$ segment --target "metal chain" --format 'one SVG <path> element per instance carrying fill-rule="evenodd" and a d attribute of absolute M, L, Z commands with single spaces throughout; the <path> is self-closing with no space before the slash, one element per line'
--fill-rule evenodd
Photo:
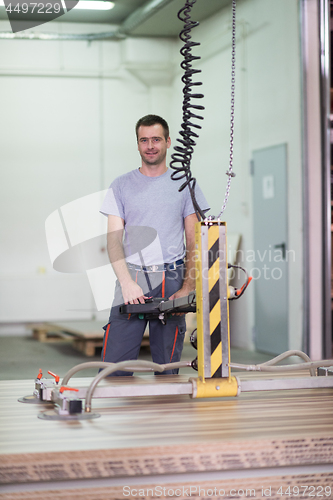
<path fill-rule="evenodd" d="M 234 107 L 235 85 L 235 65 L 236 43 L 236 0 L 232 0 L 232 53 L 231 76 L 231 106 L 230 129 L 230 145 L 229 164 L 229 168 L 225 174 L 228 175 L 228 179 L 227 184 L 224 201 L 220 212 L 218 218 L 218 220 L 225 210 L 227 204 L 230 191 L 231 179 L 233 177 L 236 175 L 233 171 L 233 152 L 234 130 Z"/>

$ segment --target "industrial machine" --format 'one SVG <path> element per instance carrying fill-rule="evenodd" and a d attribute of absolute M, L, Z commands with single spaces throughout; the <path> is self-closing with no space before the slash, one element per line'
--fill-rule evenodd
<path fill-rule="evenodd" d="M 63 378 L 60 385 L 60 376 L 48 372 L 54 379 L 45 379 L 40 371 L 35 381 L 35 389 L 32 395 L 21 398 L 21 402 L 47 405 L 52 403 L 53 407 L 38 415 L 40 419 L 74 420 L 95 418 L 100 415 L 92 410 L 92 398 L 132 397 L 187 394 L 193 398 L 236 397 L 242 392 L 333 387 L 333 365 L 333 360 L 312 362 L 306 354 L 299 351 L 289 351 L 261 365 L 245 365 L 233 364 L 230 359 L 229 301 L 242 296 L 250 280 L 248 279 L 240 290 L 229 287 L 228 278 L 226 223 L 218 221 L 197 222 L 196 233 L 196 292 L 186 297 L 170 300 L 159 299 L 142 304 L 121 306 L 124 313 L 135 313 L 166 320 L 168 314 L 197 310 L 197 334 L 192 334 L 191 341 L 192 345 L 197 348 L 197 358 L 191 361 L 184 361 L 162 365 L 147 361 L 124 361 L 119 363 L 89 362 L 80 364 L 71 369 Z M 143 384 L 131 383 L 131 378 L 124 384 L 119 384 L 113 379 L 106 385 L 98 387 L 101 381 L 117 370 L 136 372 L 162 372 L 166 369 L 189 366 L 198 371 L 198 376 L 189 378 L 187 382 L 177 381 L 177 375 L 172 376 L 172 381 L 162 382 L 144 380 Z M 310 370 L 310 376 L 297 378 L 277 378 L 240 381 L 238 377 L 231 375 L 231 367 L 241 370 L 274 372 L 306 369 Z M 102 368 L 87 388 L 77 388 L 67 385 L 74 374 L 89 367 Z M 288 357 L 297 355 L 303 359 L 304 363 L 276 366 L 278 362 Z"/>
<path fill-rule="evenodd" d="M 121 306 L 121 312 L 142 315 L 148 318 L 158 318 L 163 322 L 167 321 L 168 314 L 197 312 L 197 330 L 191 335 L 191 343 L 197 350 L 197 356 L 194 360 L 162 365 L 147 361 L 126 361 L 118 363 L 95 362 L 83 363 L 71 369 L 63 378 L 60 385 L 60 376 L 48 372 L 54 379 L 44 379 L 41 370 L 35 381 L 35 389 L 32 395 L 21 398 L 20 402 L 47 405 L 52 404 L 53 408 L 39 414 L 40 419 L 74 420 L 95 418 L 100 415 L 92 410 L 92 398 L 131 397 L 169 395 L 188 395 L 193 398 L 237 397 L 242 392 L 333 387 L 333 364 L 333 360 L 313 362 L 305 353 L 298 351 L 288 351 L 265 363 L 253 366 L 233 364 L 230 359 L 229 302 L 242 296 L 251 280 L 246 276 L 244 285 L 238 290 L 228 284 L 228 271 L 230 267 L 227 256 L 227 228 L 221 217 L 228 200 L 231 180 L 234 176 L 233 165 L 234 94 L 235 88 L 235 32 L 236 0 L 232 4 L 232 58 L 230 155 L 226 193 L 221 211 L 217 218 L 207 217 L 199 207 L 194 194 L 195 181 L 190 170 L 190 162 L 197 135 L 190 127 L 202 128 L 191 120 L 203 118 L 193 112 L 205 108 L 191 104 L 191 98 L 201 99 L 204 95 L 192 93 L 192 88 L 202 83 L 192 81 L 192 76 L 200 71 L 192 68 L 192 62 L 199 57 L 191 55 L 191 51 L 198 43 L 191 41 L 190 30 L 198 24 L 190 20 L 190 10 L 196 0 L 186 0 L 185 6 L 177 16 L 184 21 L 184 28 L 180 34 L 185 46 L 180 50 L 185 59 L 181 65 L 184 70 L 184 89 L 183 120 L 180 143 L 175 149 L 170 167 L 174 169 L 173 179 L 185 179 L 180 189 L 189 188 L 198 220 L 196 227 L 196 291 L 185 297 L 169 301 L 162 297 L 142 304 Z M 187 382 L 179 381 L 176 375 L 166 381 L 146 380 L 142 384 L 132 383 L 130 377 L 125 383 L 119 384 L 113 379 L 108 379 L 108 384 L 98 385 L 116 370 L 135 372 L 160 372 L 173 368 L 179 368 L 189 366 L 198 371 L 198 376 L 189 378 Z M 230 373 L 232 368 L 240 370 L 274 372 L 309 369 L 310 375 L 303 377 L 241 380 Z M 77 388 L 67 385 L 73 375 L 89 367 L 101 369 L 86 388 Z M 291 356 L 299 356 L 305 362 L 284 366 L 276 366 L 279 362 Z"/>

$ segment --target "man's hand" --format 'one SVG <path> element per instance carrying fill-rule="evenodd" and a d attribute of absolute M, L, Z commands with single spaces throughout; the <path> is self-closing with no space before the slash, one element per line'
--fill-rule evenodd
<path fill-rule="evenodd" d="M 177 298 L 184 297 L 188 295 L 189 295 L 192 290 L 184 283 L 181 289 L 180 289 L 168 298 L 170 299 L 168 300 L 173 300 Z"/>
<path fill-rule="evenodd" d="M 145 299 L 149 298 L 147 296 L 143 295 L 143 292 L 141 288 L 137 283 L 130 279 L 122 284 L 121 285 L 124 302 L 126 304 L 130 303 L 131 304 L 140 304 L 138 303 L 145 304 Z"/>
<path fill-rule="evenodd" d="M 197 218 L 195 214 L 191 214 L 185 218 L 185 226 L 186 248 L 186 270 L 184 280 L 182 286 L 179 290 L 169 297 L 169 300 L 173 300 L 177 298 L 184 297 L 188 295 L 195 290 L 195 225 L 197 221 Z M 186 313 L 175 313 L 175 315 L 182 315 Z"/>
<path fill-rule="evenodd" d="M 177 298 L 183 297 L 189 295 L 189 293 L 194 290 L 192 290 L 184 283 L 181 289 L 179 290 L 169 297 L 169 300 L 173 300 Z M 187 314 L 185 313 L 174 313 L 171 315 L 175 316 L 173 315 L 181 316 Z"/>

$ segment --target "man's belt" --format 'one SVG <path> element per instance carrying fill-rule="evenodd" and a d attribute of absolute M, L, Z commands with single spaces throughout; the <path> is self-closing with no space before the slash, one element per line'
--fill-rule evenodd
<path fill-rule="evenodd" d="M 175 269 L 183 264 L 184 264 L 184 259 L 180 259 L 176 261 L 171 263 L 166 263 L 158 265 L 145 266 L 141 266 L 129 263 L 127 263 L 127 267 L 134 270 L 138 271 L 149 272 L 159 272 L 175 270 Z"/>

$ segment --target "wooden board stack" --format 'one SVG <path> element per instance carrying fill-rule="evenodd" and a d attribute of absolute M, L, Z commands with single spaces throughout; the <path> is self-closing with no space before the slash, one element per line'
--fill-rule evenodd
<path fill-rule="evenodd" d="M 239 498 L 243 497 L 281 499 L 288 497 L 311 498 L 333 498 L 333 391 L 329 389 L 298 390 L 245 393 L 236 398 L 193 400 L 187 396 L 166 396 L 135 398 L 93 399 L 93 411 L 100 413 L 100 418 L 80 421 L 47 421 L 36 418 L 39 412 L 44 411 L 46 407 L 17 403 L 18 398 L 32 393 L 34 381 L 2 381 L 0 385 L 0 454 L 0 499 L 13 500 L 52 498 L 52 500 L 105 500 L 125 498 L 187 498 L 198 499 Z M 70 383 L 75 387 L 86 387 L 92 379 L 73 378 Z M 240 378 L 273 378 L 263 374 L 240 374 Z M 170 377 L 155 377 L 156 382 L 170 381 Z M 133 383 L 149 377 L 133 377 Z M 189 377 L 179 376 L 178 380 L 187 381 Z M 121 384 L 123 380 L 111 381 Z"/>

